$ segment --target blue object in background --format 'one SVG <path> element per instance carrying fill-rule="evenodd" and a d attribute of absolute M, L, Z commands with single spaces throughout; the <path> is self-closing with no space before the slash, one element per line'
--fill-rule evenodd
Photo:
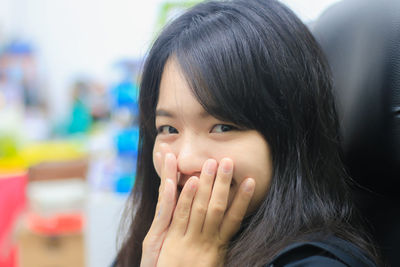
<path fill-rule="evenodd" d="M 16 55 L 29 55 L 33 53 L 34 51 L 33 47 L 31 43 L 20 40 L 15 40 L 11 42 L 5 47 L 5 53 Z"/>
<path fill-rule="evenodd" d="M 116 135 L 115 140 L 115 145 L 117 153 L 116 164 L 116 177 L 114 190 L 118 193 L 129 193 L 131 190 L 134 184 L 136 173 L 136 166 L 138 146 L 139 134 L 139 129 L 136 127 L 132 127 L 134 128 L 123 129 Z"/>
<path fill-rule="evenodd" d="M 120 175 L 117 179 L 115 185 L 115 191 L 116 193 L 125 194 L 129 193 L 132 189 L 135 181 L 135 175 L 129 175 L 125 174 L 127 175 Z"/>
<path fill-rule="evenodd" d="M 139 110 L 138 109 L 138 94 L 139 90 L 134 78 L 137 73 L 137 67 L 140 62 L 123 60 L 117 63 L 115 66 L 120 75 L 119 80 L 111 89 L 112 107 L 112 112 L 114 112 L 120 120 L 117 120 L 121 128 L 118 131 L 115 136 L 114 143 L 117 155 L 115 165 L 115 177 L 114 190 L 118 193 L 126 193 L 130 192 L 134 184 L 136 172 L 137 153 L 138 149 L 139 131 L 136 125 Z"/>
<path fill-rule="evenodd" d="M 136 126 L 132 128 L 124 129 L 122 130 L 116 135 L 115 142 L 118 155 L 137 156 L 138 145 L 139 135 L 139 130 Z"/>
<path fill-rule="evenodd" d="M 114 109 L 122 108 L 126 107 L 130 109 L 132 113 L 136 116 L 138 113 L 138 105 L 137 101 L 138 93 L 138 88 L 136 84 L 128 80 L 126 80 L 119 83 L 112 89 L 111 94 L 112 92 L 112 97 L 114 100 Z"/>

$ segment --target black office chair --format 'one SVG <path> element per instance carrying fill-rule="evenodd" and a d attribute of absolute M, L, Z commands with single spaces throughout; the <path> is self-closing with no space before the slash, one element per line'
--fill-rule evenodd
<path fill-rule="evenodd" d="M 400 188 L 398 181 L 400 181 L 400 0 L 343 0 L 327 9 L 311 27 L 312 32 L 321 45 L 328 59 L 333 73 L 335 94 L 342 131 L 346 165 L 350 174 L 361 187 L 356 187 L 355 191 L 357 202 L 362 212 L 370 223 L 372 233 L 381 249 L 384 259 L 392 266 L 400 266 Z"/>

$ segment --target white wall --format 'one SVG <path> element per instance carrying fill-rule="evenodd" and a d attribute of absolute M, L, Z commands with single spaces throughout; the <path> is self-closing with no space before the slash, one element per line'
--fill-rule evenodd
<path fill-rule="evenodd" d="M 69 84 L 74 77 L 79 74 L 84 74 L 100 78 L 107 79 L 111 64 L 124 57 L 138 57 L 144 54 L 152 38 L 154 26 L 157 16 L 160 0 L 149 0 L 143 1 L 129 0 L 0 0 L 0 25 L 3 25 L 3 35 L 10 37 L 19 36 L 33 41 L 37 49 L 37 55 L 41 75 L 46 79 L 47 86 L 47 96 L 54 119 L 64 116 L 69 104 Z"/>
<path fill-rule="evenodd" d="M 6 37 L 20 36 L 31 40 L 36 44 L 39 63 L 40 73 L 46 82 L 47 97 L 53 121 L 67 114 L 69 103 L 69 85 L 73 77 L 82 73 L 102 79 L 107 79 L 111 64 L 122 57 L 140 57 L 145 53 L 153 36 L 153 32 L 160 4 L 164 0 L 23 0 L 0 0 L 0 41 Z M 281 0 L 290 7 L 306 22 L 315 19 L 325 7 L 338 0 Z"/>

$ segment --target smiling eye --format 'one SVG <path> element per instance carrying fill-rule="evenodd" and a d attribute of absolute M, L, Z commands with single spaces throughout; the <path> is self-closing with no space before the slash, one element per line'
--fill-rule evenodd
<path fill-rule="evenodd" d="M 214 126 L 211 131 L 213 133 L 219 133 L 231 131 L 237 129 L 237 128 L 231 125 L 222 124 L 218 124 Z"/>
<path fill-rule="evenodd" d="M 178 133 L 177 129 L 171 126 L 167 125 L 164 125 L 157 128 L 157 133 L 160 134 L 178 134 Z"/>

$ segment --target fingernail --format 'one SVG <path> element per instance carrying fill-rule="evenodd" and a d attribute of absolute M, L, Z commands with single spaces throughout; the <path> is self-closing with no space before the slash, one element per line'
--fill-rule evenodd
<path fill-rule="evenodd" d="M 213 160 L 208 160 L 206 164 L 206 172 L 209 176 L 210 175 L 214 174 L 216 166 L 216 162 Z"/>
<path fill-rule="evenodd" d="M 156 159 L 158 162 L 159 165 L 161 162 L 162 156 L 161 152 L 156 152 L 155 155 Z"/>
<path fill-rule="evenodd" d="M 226 173 L 230 173 L 232 171 L 233 167 L 233 165 L 231 161 L 229 160 L 225 160 L 224 162 L 223 160 L 222 167 L 223 171 Z"/>
<path fill-rule="evenodd" d="M 166 184 L 168 184 L 169 189 L 172 185 L 173 188 L 173 184 L 174 184 L 172 179 L 170 178 L 166 178 Z"/>
<path fill-rule="evenodd" d="M 161 143 L 160 146 L 162 149 L 166 148 L 167 147 L 167 143 Z"/>
<path fill-rule="evenodd" d="M 174 158 L 174 154 L 170 153 L 167 153 L 166 156 L 166 158 L 171 159 L 173 159 Z"/>
<path fill-rule="evenodd" d="M 247 179 L 247 180 L 244 185 L 244 190 L 247 192 L 252 192 L 254 189 L 254 180 L 252 179 Z"/>
<path fill-rule="evenodd" d="M 173 191 L 174 184 L 172 180 L 173 179 L 168 178 L 167 177 L 166 182 L 164 186 L 164 195 L 167 196 Z"/>

